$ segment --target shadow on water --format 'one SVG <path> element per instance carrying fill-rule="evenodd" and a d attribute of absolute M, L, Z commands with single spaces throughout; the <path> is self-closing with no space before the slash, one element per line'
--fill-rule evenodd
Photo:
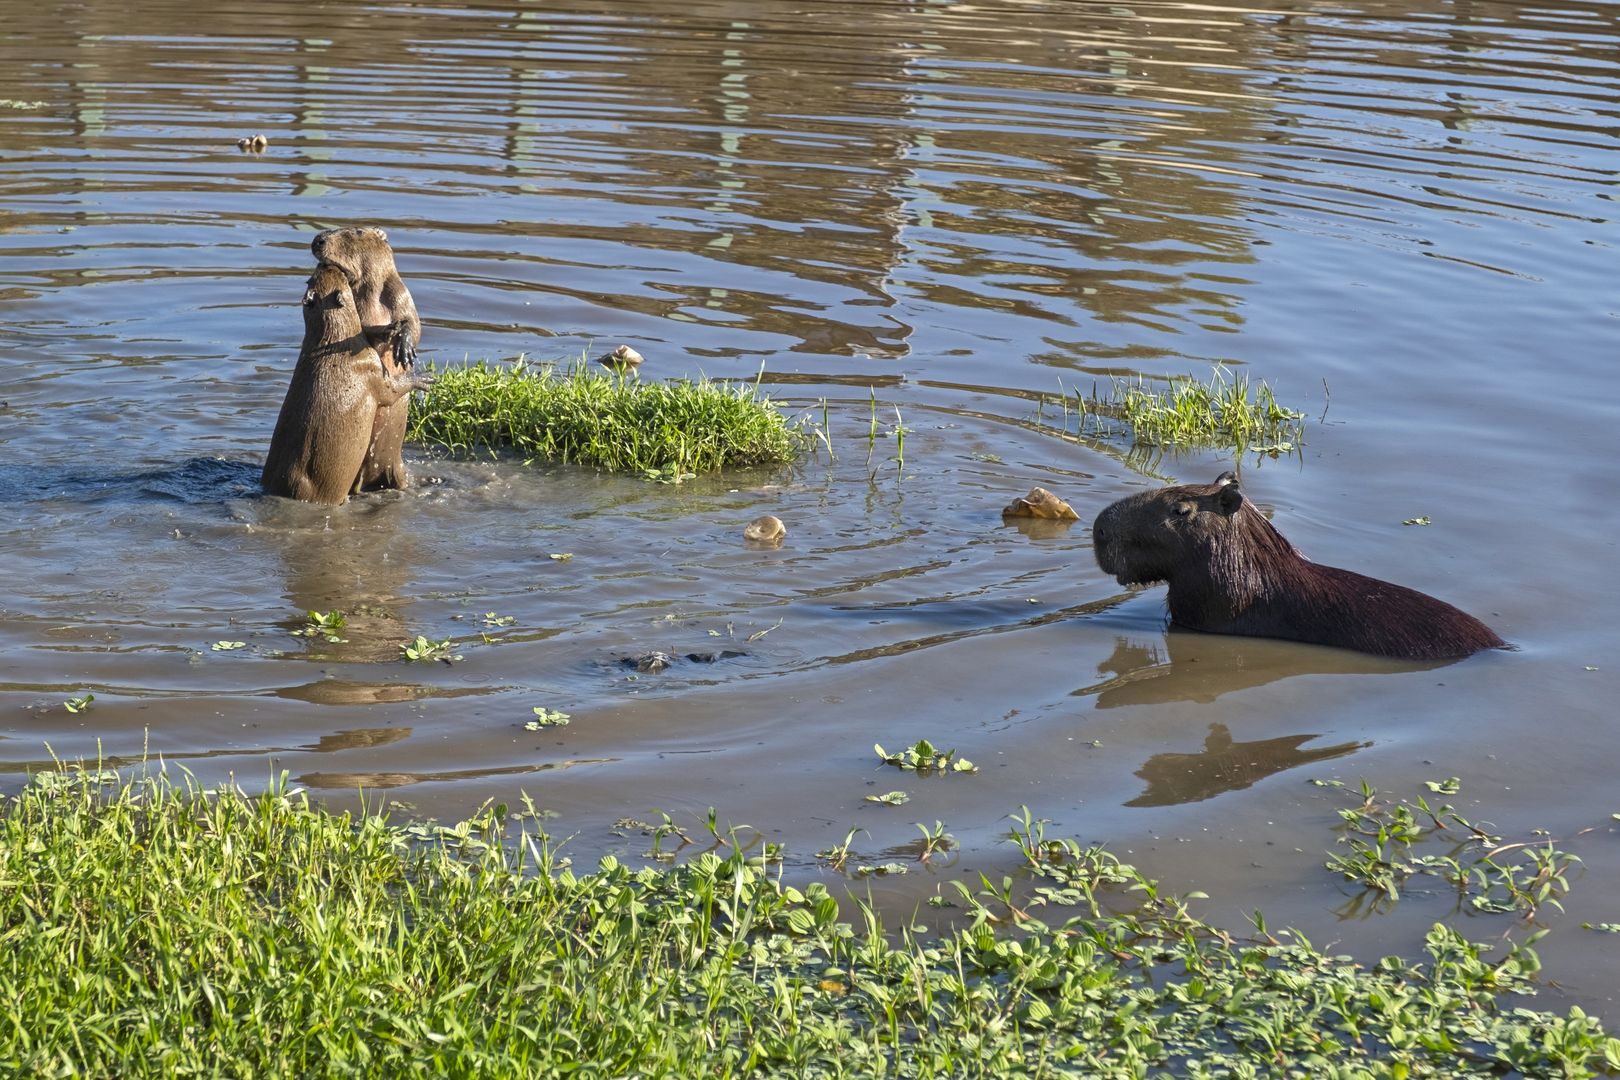
<path fill-rule="evenodd" d="M 0 463 L 0 503 L 69 500 L 82 503 L 170 500 L 192 506 L 260 496 L 261 463 L 212 457 L 193 457 L 175 466 L 134 472 L 109 474 L 106 470 L 89 471 L 46 466 L 42 468 L 34 463 Z"/>
<path fill-rule="evenodd" d="M 397 639 L 410 637 L 403 624 L 401 608 L 406 601 L 417 551 L 411 532 L 401 527 L 399 499 L 391 496 L 357 499 L 338 509 L 304 505 L 281 499 L 263 499 L 256 507 L 255 535 L 260 543 L 269 548 L 283 580 L 282 594 L 296 612 L 344 611 L 346 619 L 343 648 L 345 660 L 368 662 L 397 659 Z M 320 659 L 327 653 L 312 641 L 311 659 Z M 297 616 L 289 616 L 288 630 L 299 628 Z"/>
<path fill-rule="evenodd" d="M 1222 794 L 1247 788 L 1258 781 L 1288 769 L 1341 757 L 1373 745 L 1369 742 L 1354 741 L 1303 750 L 1300 745 L 1321 736 L 1312 733 L 1240 742 L 1234 741 L 1226 724 L 1212 723 L 1202 751 L 1194 753 L 1155 753 L 1135 774 L 1147 782 L 1147 788 L 1140 796 L 1123 804 L 1130 807 L 1155 807 L 1202 801 Z"/>
<path fill-rule="evenodd" d="M 406 683 L 367 682 L 332 678 L 294 686 L 280 687 L 267 692 L 276 697 L 320 705 L 339 706 L 407 703 L 429 699 L 475 696 L 499 692 L 497 688 L 475 687 L 449 688 Z M 380 743 L 354 743 L 358 745 L 372 746 Z M 322 746 L 329 737 L 323 737 Z"/>
<path fill-rule="evenodd" d="M 477 769 L 425 772 L 314 772 L 302 774 L 295 778 L 297 783 L 318 789 L 365 790 L 395 788 L 422 783 L 455 783 L 484 778 L 549 772 L 581 766 L 612 763 L 613 758 L 583 758 Z"/>
<path fill-rule="evenodd" d="M 1398 674 L 1437 669 L 1457 661 L 1419 662 L 1390 659 L 1322 646 L 1168 629 L 1159 641 L 1142 641 L 1119 635 L 1111 655 L 1096 665 L 1104 679 L 1072 691 L 1074 697 L 1095 697 L 1097 709 L 1188 701 L 1208 704 L 1228 694 L 1304 675 Z"/>

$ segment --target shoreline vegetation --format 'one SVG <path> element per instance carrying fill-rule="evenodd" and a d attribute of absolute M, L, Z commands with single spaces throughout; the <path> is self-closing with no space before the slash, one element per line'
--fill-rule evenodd
<path fill-rule="evenodd" d="M 691 1076 L 789 1076 L 1375 1076 L 1591 1075 L 1620 1067 L 1620 1043 L 1577 1007 L 1562 1014 L 1525 1007 L 1538 963 L 1528 944 L 1477 945 L 1436 923 L 1421 963 L 1390 957 L 1362 964 L 1254 920 L 1254 934 L 1240 940 L 1189 911 L 1199 894 L 1178 897 L 1103 849 L 1052 838 L 1025 810 L 1009 830 L 1026 864 L 1021 878 L 949 884 L 957 928 L 887 927 L 866 903 L 835 898 L 821 883 L 793 886 L 754 837 L 733 833 L 677 865 L 636 868 L 607 856 L 593 869 L 576 868 L 527 825 L 539 815 L 495 806 L 456 826 L 394 825 L 378 814 L 330 814 L 278 781 L 261 795 L 91 768 L 39 774 L 0 810 L 0 968 L 9 991 L 0 1018 L 0 1071 L 8 1075 L 224 1075 Z"/>

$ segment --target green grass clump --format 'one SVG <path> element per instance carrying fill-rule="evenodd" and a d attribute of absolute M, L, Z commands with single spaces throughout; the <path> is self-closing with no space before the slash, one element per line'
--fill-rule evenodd
<path fill-rule="evenodd" d="M 1535 954 L 1514 946 L 1495 959 L 1440 924 L 1428 934 L 1426 965 L 1389 957 L 1370 967 L 1266 934 L 1241 942 L 1204 923 L 1179 899 L 1102 849 L 1049 839 L 1027 813 L 1013 833 L 1028 863 L 1028 882 L 955 886 L 965 930 L 889 935 L 865 905 L 852 925 L 824 886 L 793 887 L 735 840 L 672 868 L 635 869 L 607 857 L 590 873 L 575 873 L 533 834 L 509 835 L 505 806 L 453 828 L 391 826 L 380 817 L 327 814 L 287 791 L 203 793 L 156 777 L 121 786 L 115 774 L 42 775 L 0 812 L 0 1075 L 445 1076 L 1044 1076 L 1237 1075 L 1368 1076 L 1581 1075 L 1620 1063 L 1620 1044 L 1577 1008 L 1564 1015 L 1512 1007 L 1498 998 L 1529 989 Z"/>
<path fill-rule="evenodd" d="M 1263 381 L 1252 387 L 1247 375 L 1229 376 L 1225 368 L 1216 368 L 1207 384 L 1186 376 L 1172 377 L 1163 388 L 1150 387 L 1142 379 L 1113 381 L 1109 396 L 1098 403 L 1102 410 L 1117 416 L 1130 427 L 1138 444 L 1181 448 L 1224 447 L 1239 449 L 1290 451 L 1303 437 L 1303 413 L 1279 405 L 1270 386 Z"/>
<path fill-rule="evenodd" d="M 643 382 L 635 377 L 596 370 L 580 362 L 562 372 L 550 366 L 532 366 L 520 360 L 511 368 L 485 363 L 439 370 L 434 388 L 411 409 L 408 437 L 464 454 L 476 447 L 509 448 L 525 456 L 639 473 L 700 474 L 724 467 L 782 463 L 791 460 L 800 439 L 778 408 L 753 385 L 734 387 L 711 381 Z"/>

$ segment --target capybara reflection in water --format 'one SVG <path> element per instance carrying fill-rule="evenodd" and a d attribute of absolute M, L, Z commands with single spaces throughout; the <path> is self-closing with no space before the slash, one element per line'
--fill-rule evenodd
<path fill-rule="evenodd" d="M 310 245 L 317 262 L 336 265 L 348 275 L 359 317 L 369 343 L 376 349 L 386 374 L 395 375 L 412 370 L 421 333 L 420 322 L 414 301 L 398 273 L 385 230 L 375 227 L 348 227 L 326 230 L 315 237 Z M 360 490 L 405 488 L 410 480 L 402 456 L 409 403 L 407 399 L 378 407 L 365 460 Z"/>
<path fill-rule="evenodd" d="M 275 429 L 260 482 L 267 493 L 338 506 L 359 490 L 378 408 L 400 402 L 413 390 L 429 388 L 432 376 L 410 372 L 388 373 L 364 332 L 347 273 L 332 264 L 321 264 L 310 278 L 302 301 L 306 335 Z"/>
<path fill-rule="evenodd" d="M 1099 566 L 1123 585 L 1166 582 L 1172 626 L 1215 633 L 1268 637 L 1333 646 L 1410 660 L 1449 660 L 1505 645 L 1501 638 L 1482 622 L 1454 607 L 1418 591 L 1347 570 L 1313 563 L 1300 554 L 1244 496 L 1235 476 L 1228 471 L 1211 484 L 1170 487 L 1125 498 L 1103 509 L 1093 525 L 1094 550 Z"/>

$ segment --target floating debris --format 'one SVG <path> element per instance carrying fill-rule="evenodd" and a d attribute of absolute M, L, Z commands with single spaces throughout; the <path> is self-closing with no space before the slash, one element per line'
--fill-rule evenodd
<path fill-rule="evenodd" d="M 1045 519 L 1061 521 L 1078 521 L 1079 516 L 1069 504 L 1044 488 L 1034 486 L 1027 496 L 1016 499 L 1001 511 L 1004 517 L 1019 517 Z"/>
<path fill-rule="evenodd" d="M 641 673 L 655 673 L 662 672 L 674 663 L 675 658 L 667 653 L 659 651 L 651 651 L 622 659 L 621 663 Z"/>
<path fill-rule="evenodd" d="M 623 371 L 633 369 L 642 364 L 644 359 L 640 353 L 628 346 L 621 345 L 610 352 L 598 358 L 597 362 L 611 369 Z"/>
<path fill-rule="evenodd" d="M 783 522 L 775 515 L 763 515 L 744 528 L 744 540 L 757 543 L 777 545 L 785 538 L 787 531 Z"/>

